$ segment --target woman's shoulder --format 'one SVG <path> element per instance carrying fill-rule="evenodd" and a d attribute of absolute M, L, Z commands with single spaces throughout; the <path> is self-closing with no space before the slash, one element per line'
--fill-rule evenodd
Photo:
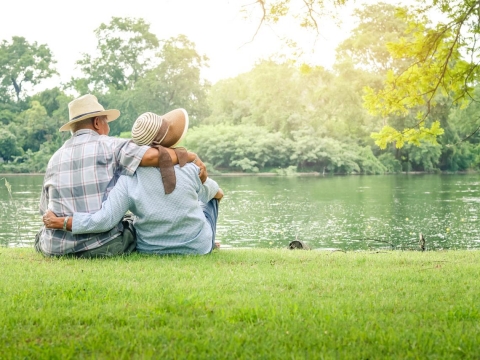
<path fill-rule="evenodd" d="M 192 174 L 194 174 L 198 176 L 200 168 L 195 164 L 191 162 L 188 162 L 190 163 L 186 163 L 183 167 L 179 168 L 181 169 Z"/>

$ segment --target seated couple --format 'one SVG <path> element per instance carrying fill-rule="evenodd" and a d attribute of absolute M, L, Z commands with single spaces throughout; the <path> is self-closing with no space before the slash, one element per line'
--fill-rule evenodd
<path fill-rule="evenodd" d="M 71 130 L 72 136 L 51 158 L 45 176 L 40 206 L 45 226 L 36 236 L 35 248 L 46 256 L 72 255 L 78 257 L 91 257 L 129 254 L 135 249 L 142 253 L 163 254 L 208 254 L 215 248 L 215 235 L 219 201 L 224 195 L 216 182 L 206 176 L 206 168 L 194 153 L 188 153 L 182 148 L 170 149 L 182 139 L 188 129 L 188 115 L 184 109 L 174 110 L 162 116 L 147 112 L 138 118 L 132 127 L 132 140 L 107 137 L 109 130 L 108 122 L 116 119 L 120 113 L 116 110 L 104 110 L 93 95 L 86 95 L 69 103 L 70 121 L 59 130 Z M 135 218 L 123 215 L 129 210 L 134 214 Z"/>

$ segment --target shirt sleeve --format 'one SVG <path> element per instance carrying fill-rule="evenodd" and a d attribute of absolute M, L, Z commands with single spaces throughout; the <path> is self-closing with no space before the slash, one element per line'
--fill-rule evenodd
<path fill-rule="evenodd" d="M 48 192 L 46 188 L 46 179 L 48 179 L 50 175 L 49 176 L 50 172 L 48 168 L 44 176 L 44 180 L 42 186 L 42 190 L 40 198 L 39 207 L 39 211 L 40 215 L 42 215 L 46 213 L 48 209 L 48 203 L 49 199 Z"/>
<path fill-rule="evenodd" d="M 115 155 L 117 163 L 120 169 L 120 174 L 125 175 L 132 176 L 138 167 L 145 153 L 150 147 L 148 146 L 138 146 L 131 140 L 115 138 L 111 138 L 115 143 Z"/>
<path fill-rule="evenodd" d="M 39 209 L 40 216 L 46 213 L 48 205 L 48 199 L 46 190 L 43 186 L 41 196 L 40 198 Z"/>
<path fill-rule="evenodd" d="M 189 166 L 188 170 L 192 172 L 192 176 L 195 180 L 195 185 L 197 192 L 199 200 L 205 203 L 209 202 L 217 193 L 219 189 L 219 185 L 211 178 L 207 178 L 203 185 L 199 177 L 200 168 L 193 163 L 189 163 L 185 165 L 185 167 Z"/>
<path fill-rule="evenodd" d="M 109 231 L 119 223 L 129 208 L 130 202 L 128 194 L 128 186 L 127 182 L 128 178 L 122 176 L 110 193 L 107 199 L 104 201 L 100 210 L 93 214 L 75 212 L 73 216 L 72 229 L 72 234 L 99 233 Z"/>

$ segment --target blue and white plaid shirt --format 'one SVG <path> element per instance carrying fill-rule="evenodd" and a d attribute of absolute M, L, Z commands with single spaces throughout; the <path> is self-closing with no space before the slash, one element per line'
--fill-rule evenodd
<path fill-rule="evenodd" d="M 101 209 L 102 203 L 121 175 L 133 175 L 139 165 L 142 158 L 149 147 L 145 146 L 138 146 L 130 140 L 111 137 L 99 134 L 92 130 L 84 129 L 78 131 L 53 155 L 48 164 L 44 180 L 40 203 L 40 213 L 44 214 L 47 210 L 51 210 L 58 216 L 72 216 L 74 212 L 81 212 L 94 213 Z M 40 247 L 45 254 L 60 255 L 96 248 L 119 236 L 123 228 L 120 223 L 112 229 L 103 233 L 74 235 L 70 232 L 42 228 L 40 239 Z"/>

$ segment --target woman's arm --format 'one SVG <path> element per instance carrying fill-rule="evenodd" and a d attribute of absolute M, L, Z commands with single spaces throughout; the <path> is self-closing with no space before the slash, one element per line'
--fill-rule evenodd
<path fill-rule="evenodd" d="M 199 170 L 197 166 L 191 166 L 186 169 L 191 173 L 191 177 L 195 182 L 195 188 L 198 195 L 198 199 L 203 202 L 206 203 L 213 198 L 217 198 L 219 201 L 223 196 L 223 191 L 220 189 L 218 184 L 212 179 L 208 178 L 202 183 L 198 177 Z"/>
<path fill-rule="evenodd" d="M 110 230 L 120 222 L 129 207 L 129 200 L 127 188 L 127 182 L 129 178 L 121 176 L 114 188 L 110 192 L 108 197 L 102 205 L 101 209 L 94 214 L 76 212 L 72 217 L 68 217 L 66 224 L 66 230 L 70 231 L 74 234 L 95 233 L 105 232 Z M 43 222 L 47 228 L 58 229 L 63 229 L 64 222 L 67 217 L 57 217 L 53 212 L 49 211 L 43 216 Z"/>

